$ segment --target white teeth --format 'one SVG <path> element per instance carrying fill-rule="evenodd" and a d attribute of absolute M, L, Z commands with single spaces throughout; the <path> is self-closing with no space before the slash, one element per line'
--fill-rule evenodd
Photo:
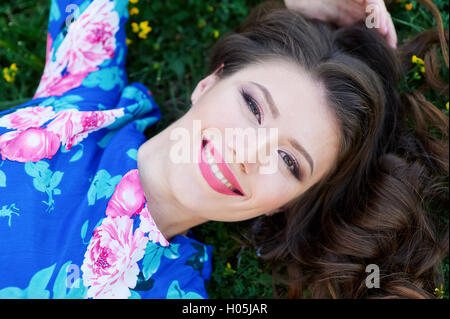
<path fill-rule="evenodd" d="M 221 180 L 225 179 L 224 175 L 220 172 L 220 171 L 215 174 L 220 180 Z"/>
<path fill-rule="evenodd" d="M 213 164 L 214 162 L 214 158 L 211 156 L 206 156 L 206 160 L 209 164 Z"/>
<path fill-rule="evenodd" d="M 215 162 L 214 157 L 211 153 L 210 149 L 207 147 L 205 147 L 204 151 L 206 159 L 214 175 L 225 185 L 230 189 L 233 190 L 233 188 L 230 182 L 228 181 L 220 170 L 218 166 Z"/>

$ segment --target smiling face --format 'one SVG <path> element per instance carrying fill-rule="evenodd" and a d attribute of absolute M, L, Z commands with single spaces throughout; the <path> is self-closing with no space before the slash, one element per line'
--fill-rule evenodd
<path fill-rule="evenodd" d="M 244 220 L 275 211 L 280 207 L 301 194 L 320 179 L 332 166 L 337 157 L 339 141 L 339 130 L 334 117 L 325 100 L 325 91 L 318 82 L 311 79 L 303 70 L 291 63 L 276 60 L 249 66 L 221 80 L 214 73 L 199 82 L 191 97 L 194 105 L 184 116 L 142 146 L 138 155 L 143 174 L 143 183 L 147 179 L 155 179 L 156 174 L 162 188 L 166 188 L 178 208 L 202 218 L 218 221 L 235 221 Z M 253 144 L 249 139 L 240 144 L 234 139 L 227 139 L 227 130 L 239 129 L 256 132 L 257 142 Z M 185 133 L 183 148 L 190 150 L 189 156 L 191 160 L 176 164 L 173 156 L 179 148 L 181 139 L 169 135 L 177 130 Z M 269 173 L 262 173 L 263 161 L 269 159 L 275 164 Z M 147 143 L 158 145 L 158 155 L 145 151 Z M 270 129 L 274 130 L 277 134 L 269 134 Z M 241 190 L 242 195 L 232 189 Z M 266 157 L 256 155 L 265 153 Z M 199 160 L 202 154 L 204 160 Z"/>

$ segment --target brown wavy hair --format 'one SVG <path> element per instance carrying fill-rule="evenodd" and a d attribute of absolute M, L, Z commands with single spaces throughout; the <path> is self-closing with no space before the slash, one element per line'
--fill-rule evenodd
<path fill-rule="evenodd" d="M 448 167 L 449 163 L 448 136 L 448 118 L 423 96 L 429 88 L 448 96 L 448 85 L 439 78 L 440 63 L 438 42 L 443 48 L 444 60 L 448 68 L 448 32 L 444 33 L 441 22 L 438 29 L 425 31 L 393 50 L 377 32 L 360 25 L 338 28 L 323 22 L 307 19 L 275 2 L 266 2 L 254 8 L 244 23 L 228 33 L 215 44 L 210 55 L 209 74 L 223 64 L 219 77 L 224 78 L 255 62 L 263 62 L 273 58 L 287 59 L 299 64 L 327 89 L 329 107 L 334 111 L 342 133 L 338 158 L 328 173 L 299 197 L 284 205 L 281 213 L 259 217 L 252 221 L 250 240 L 263 259 L 272 261 L 275 279 L 289 286 L 288 298 L 303 298 L 306 291 L 313 298 L 434 298 L 433 291 L 443 281 L 442 258 L 449 252 L 448 220 L 435 212 L 448 208 Z M 399 81 L 411 67 L 411 58 L 413 54 L 424 58 L 426 72 L 423 86 L 414 91 L 400 94 L 397 88 Z M 376 264 L 380 269 L 379 287 L 370 289 L 366 285 L 366 266 Z M 429 1 L 421 1 L 434 11 L 436 7 Z"/>

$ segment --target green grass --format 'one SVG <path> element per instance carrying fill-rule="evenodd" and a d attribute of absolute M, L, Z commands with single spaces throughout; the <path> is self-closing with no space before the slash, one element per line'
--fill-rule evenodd
<path fill-rule="evenodd" d="M 207 54 L 218 36 L 235 27 L 245 19 L 251 8 L 262 0 L 245 1 L 241 0 L 215 0 L 206 2 L 201 0 L 167 1 L 140 0 L 135 6 L 140 10 L 139 14 L 131 16 L 127 28 L 128 38 L 133 41 L 129 46 L 127 65 L 130 82 L 141 82 L 150 88 L 162 112 L 162 120 L 151 129 L 150 134 L 155 134 L 183 115 L 190 103 L 190 95 L 196 85 L 206 74 Z M 14 82 L 8 83 L 0 73 L 0 110 L 25 102 L 33 96 L 43 69 L 45 58 L 45 45 L 47 24 L 50 1 L 44 0 L 3 1 L 0 5 L 0 70 L 16 62 L 18 69 Z M 213 259 L 213 273 L 208 289 L 211 298 L 269 298 L 273 296 L 270 266 L 260 261 L 253 250 L 240 243 L 240 229 L 248 223 L 230 224 L 211 222 L 194 228 L 197 239 L 215 247 Z M 399 43 L 421 31 L 435 26 L 434 19 L 428 10 L 414 1 L 410 1 L 413 5 L 412 10 L 405 10 L 405 3 L 395 3 L 390 11 L 393 17 L 399 38 Z M 140 39 L 131 29 L 130 23 L 148 20 L 152 30 L 146 39 Z M 413 67 L 402 82 L 404 90 L 416 88 L 424 80 L 415 78 L 416 71 Z M 428 98 L 448 115 L 445 105 L 449 98 L 431 93 Z M 443 0 L 434 0 L 441 12 L 445 27 L 448 28 L 448 2 Z M 448 255 L 443 262 L 446 279 L 444 297 L 448 299 Z M 448 220 L 448 212 L 443 212 L 443 218 Z M 443 68 L 442 73 L 448 77 L 448 71 Z"/>

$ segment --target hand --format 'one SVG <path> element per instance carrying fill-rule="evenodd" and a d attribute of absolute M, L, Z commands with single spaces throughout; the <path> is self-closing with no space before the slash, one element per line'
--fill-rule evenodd
<path fill-rule="evenodd" d="M 324 21 L 333 23 L 339 26 L 346 26 L 354 24 L 367 18 L 371 20 L 379 21 L 379 25 L 375 29 L 384 36 L 391 47 L 396 48 L 397 44 L 397 36 L 393 22 L 383 0 L 298 0 L 284 0 L 285 4 L 287 8 L 299 12 L 307 18 L 313 18 Z"/>

